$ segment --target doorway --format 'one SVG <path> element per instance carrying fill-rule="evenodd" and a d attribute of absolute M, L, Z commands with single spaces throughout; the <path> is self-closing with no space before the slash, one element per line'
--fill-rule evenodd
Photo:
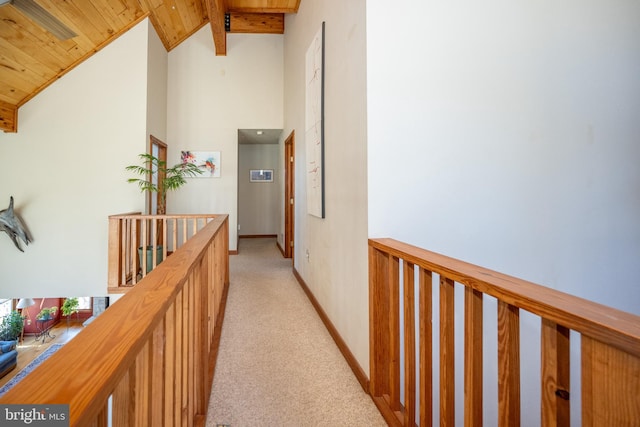
<path fill-rule="evenodd" d="M 282 225 L 283 213 L 281 208 L 283 193 L 281 185 L 282 173 L 281 157 L 283 152 L 282 141 L 282 129 L 238 129 L 238 238 L 254 238 L 265 237 L 277 239 L 278 233 L 282 234 Z M 275 179 L 279 174 L 281 179 Z"/>
<path fill-rule="evenodd" d="M 295 186 L 295 131 L 294 129 L 285 141 L 285 157 L 284 161 L 285 167 L 285 204 L 284 208 L 285 216 L 284 254 L 285 258 L 292 258 L 292 263 L 294 256 L 294 238 Z"/>

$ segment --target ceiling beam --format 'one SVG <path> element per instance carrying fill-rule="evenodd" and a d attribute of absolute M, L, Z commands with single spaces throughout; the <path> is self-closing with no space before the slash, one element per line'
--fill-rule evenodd
<path fill-rule="evenodd" d="M 284 14 L 270 14 L 248 13 L 230 13 L 230 33 L 255 33 L 284 34 Z"/>
<path fill-rule="evenodd" d="M 8 103 L 0 100 L 0 129 L 4 131 L 4 132 L 15 133 L 17 132 L 17 114 L 18 109 L 17 106 Z"/>
<path fill-rule="evenodd" d="M 226 56 L 226 39 L 225 22 L 226 4 L 225 0 L 206 0 L 209 19 L 213 36 L 216 53 L 217 56 Z"/>

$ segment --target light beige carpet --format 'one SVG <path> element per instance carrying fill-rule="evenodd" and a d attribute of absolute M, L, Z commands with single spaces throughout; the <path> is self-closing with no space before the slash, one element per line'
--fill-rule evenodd
<path fill-rule="evenodd" d="M 306 296 L 292 274 L 291 261 L 282 258 L 274 239 L 240 239 L 239 255 L 230 257 L 230 285 L 206 426 L 225 424 L 233 427 L 254 426 L 385 426 L 386 424 L 368 395 L 364 392 Z"/>

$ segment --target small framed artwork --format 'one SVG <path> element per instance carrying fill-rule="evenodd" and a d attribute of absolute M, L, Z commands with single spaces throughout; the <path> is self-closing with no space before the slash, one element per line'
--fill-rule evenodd
<path fill-rule="evenodd" d="M 250 182 L 273 182 L 273 170 L 267 170 L 263 169 L 257 170 L 250 170 Z"/>

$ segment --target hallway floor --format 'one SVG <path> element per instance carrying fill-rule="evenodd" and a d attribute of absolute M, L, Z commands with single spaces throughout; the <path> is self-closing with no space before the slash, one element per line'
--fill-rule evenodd
<path fill-rule="evenodd" d="M 230 285 L 206 426 L 229 425 L 233 427 L 250 426 L 385 426 L 386 424 L 370 398 L 363 390 L 292 273 L 291 260 L 282 258 L 274 238 L 240 239 L 239 255 L 230 257 Z"/>

